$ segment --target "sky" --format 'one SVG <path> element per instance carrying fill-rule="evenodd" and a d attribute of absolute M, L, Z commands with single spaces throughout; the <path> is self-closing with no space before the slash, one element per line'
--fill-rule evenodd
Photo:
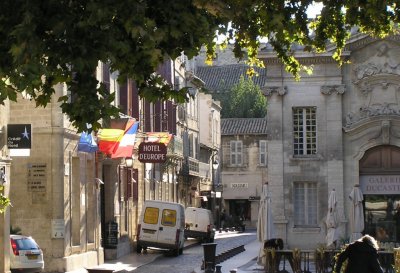
<path fill-rule="evenodd" d="M 322 8 L 323 4 L 320 2 L 318 3 L 316 3 L 309 7 L 308 12 L 307 10 L 308 17 L 313 18 L 318 14 L 319 14 Z M 218 35 L 217 43 L 220 42 L 222 42 L 225 36 L 223 35 Z M 263 39 L 261 39 L 261 42 L 267 42 L 267 40 Z"/>

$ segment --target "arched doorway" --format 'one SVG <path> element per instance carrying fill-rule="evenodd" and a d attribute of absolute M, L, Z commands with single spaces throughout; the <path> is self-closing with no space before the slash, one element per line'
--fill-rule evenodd
<path fill-rule="evenodd" d="M 359 162 L 360 178 L 360 188 L 364 195 L 365 234 L 369 234 L 373 236 L 380 242 L 400 242 L 400 148 L 395 146 L 385 145 L 370 148 Z"/>

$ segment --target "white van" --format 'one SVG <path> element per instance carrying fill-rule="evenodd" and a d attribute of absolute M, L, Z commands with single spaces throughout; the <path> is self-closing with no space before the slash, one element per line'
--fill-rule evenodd
<path fill-rule="evenodd" d="M 145 200 L 143 210 L 139 222 L 137 232 L 137 253 L 141 253 L 142 250 L 151 247 L 170 250 L 176 256 L 183 253 L 184 241 L 184 231 L 185 219 L 184 208 L 181 204 L 170 202 L 150 200 Z"/>
<path fill-rule="evenodd" d="M 215 229 L 213 223 L 213 219 L 211 211 L 207 209 L 202 208 L 188 207 L 185 211 L 185 238 L 194 238 L 199 239 L 203 242 L 210 243 L 214 242 L 215 233 Z"/>

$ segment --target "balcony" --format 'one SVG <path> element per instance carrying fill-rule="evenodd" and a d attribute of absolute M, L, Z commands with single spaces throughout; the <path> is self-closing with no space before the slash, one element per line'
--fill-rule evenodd
<path fill-rule="evenodd" d="M 176 136 L 174 136 L 168 146 L 167 151 L 167 157 L 174 158 L 183 158 L 183 141 L 180 137 Z"/>
<path fill-rule="evenodd" d="M 199 161 L 197 159 L 191 158 L 189 157 L 188 161 L 189 165 L 189 175 L 195 176 L 199 176 Z"/>
<path fill-rule="evenodd" d="M 210 173 L 210 165 L 209 163 L 199 162 L 199 176 L 203 178 L 210 178 L 211 174 Z"/>

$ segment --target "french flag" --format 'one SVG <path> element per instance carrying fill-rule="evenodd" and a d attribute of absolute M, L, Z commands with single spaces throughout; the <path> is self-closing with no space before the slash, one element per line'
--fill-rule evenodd
<path fill-rule="evenodd" d="M 125 133 L 111 155 L 111 158 L 132 157 L 134 145 L 135 145 L 136 135 L 138 130 L 139 124 L 138 120 L 131 125 L 131 126 Z"/>

